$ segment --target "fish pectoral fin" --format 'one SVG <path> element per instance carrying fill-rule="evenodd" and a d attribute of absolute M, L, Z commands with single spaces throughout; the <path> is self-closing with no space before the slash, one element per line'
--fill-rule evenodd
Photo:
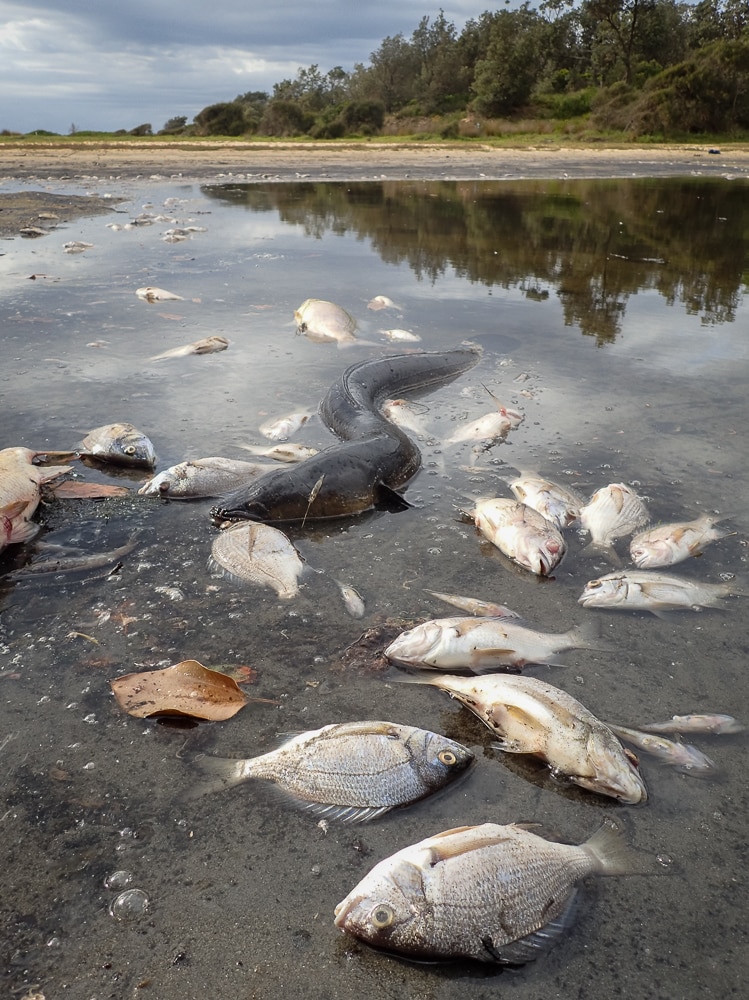
<path fill-rule="evenodd" d="M 403 496 L 382 482 L 374 484 L 374 504 L 375 508 L 395 513 L 410 509 L 413 505 L 408 502 Z"/>
<path fill-rule="evenodd" d="M 481 942 L 494 960 L 506 964 L 521 965 L 538 958 L 556 945 L 568 930 L 574 921 L 578 910 L 578 891 L 573 888 L 569 895 L 562 901 L 551 900 L 547 906 L 547 911 L 555 914 L 545 924 L 530 934 L 509 943 L 496 946 L 492 943 L 490 934 Z"/>
<path fill-rule="evenodd" d="M 525 753 L 532 752 L 527 749 L 527 747 L 516 740 L 504 738 L 500 738 L 490 743 L 490 747 L 509 753 Z"/>

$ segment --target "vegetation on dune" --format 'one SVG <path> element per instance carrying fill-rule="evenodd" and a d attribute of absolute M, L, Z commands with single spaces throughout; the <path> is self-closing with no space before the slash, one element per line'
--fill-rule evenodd
<path fill-rule="evenodd" d="M 189 123 L 184 115 L 167 120 L 157 136 L 306 137 L 321 139 L 380 136 L 461 138 L 537 134 L 579 139 L 601 134 L 630 139 L 679 139 L 709 135 L 745 139 L 749 131 L 749 2 L 745 0 L 701 0 L 696 4 L 666 0 L 545 0 L 535 9 L 526 1 L 518 8 L 487 12 L 468 22 L 460 33 L 441 10 L 436 17 L 423 17 L 409 39 L 402 34 L 385 38 L 366 64 L 356 64 L 350 73 L 338 65 L 324 74 L 316 64 L 299 68 L 296 77 L 274 84 L 272 94 L 254 91 L 205 107 Z M 114 135 L 153 136 L 150 123 Z M 71 126 L 71 134 L 83 137 L 99 133 L 84 133 Z"/>

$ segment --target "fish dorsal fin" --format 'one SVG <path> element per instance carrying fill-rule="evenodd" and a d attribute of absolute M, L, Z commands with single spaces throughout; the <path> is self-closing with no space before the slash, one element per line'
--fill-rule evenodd
<path fill-rule="evenodd" d="M 489 934 L 482 940 L 482 944 L 494 960 L 505 964 L 520 965 L 536 959 L 554 947 L 564 935 L 575 920 L 578 908 L 578 891 L 573 888 L 562 904 L 557 913 L 545 924 L 530 934 L 507 944 L 494 945 Z"/>
<path fill-rule="evenodd" d="M 432 867 L 440 863 L 486 847 L 493 846 L 510 839 L 504 828 L 493 824 L 484 824 L 476 826 L 461 827 L 446 831 L 431 838 L 426 846 L 429 852 L 429 863 Z"/>

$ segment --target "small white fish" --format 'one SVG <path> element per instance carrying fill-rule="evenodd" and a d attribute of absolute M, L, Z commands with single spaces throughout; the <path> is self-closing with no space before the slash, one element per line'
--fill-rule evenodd
<path fill-rule="evenodd" d="M 294 315 L 298 331 L 314 341 L 325 342 L 350 343 L 355 341 L 356 320 L 345 309 L 330 301 L 310 298 L 306 300 L 295 310 Z"/>
<path fill-rule="evenodd" d="M 286 441 L 289 437 L 303 426 L 314 415 L 313 411 L 297 411 L 264 423 L 258 428 L 262 434 L 269 439 L 281 442 Z"/>
<path fill-rule="evenodd" d="M 662 733 L 693 733 L 715 735 L 734 734 L 744 731 L 745 726 L 729 715 L 721 714 L 692 714 L 684 716 L 674 716 L 665 722 L 644 724 L 639 728 L 649 732 Z"/>
<path fill-rule="evenodd" d="M 220 496 L 274 469 L 272 465 L 213 456 L 180 463 L 165 470 L 145 482 L 138 491 L 139 495 L 165 497 L 171 499 L 189 499 Z"/>
<path fill-rule="evenodd" d="M 584 606 L 626 610 L 643 610 L 658 615 L 665 611 L 702 608 L 716 605 L 720 599 L 729 596 L 746 596 L 745 592 L 734 583 L 710 584 L 672 575 L 661 574 L 645 570 L 614 572 L 588 582 L 578 602 Z"/>
<path fill-rule="evenodd" d="M 521 615 L 505 606 L 479 599 L 427 590 L 426 592 L 449 604 L 475 616 L 484 617 L 520 619 Z"/>
<path fill-rule="evenodd" d="M 566 528 L 579 519 L 584 500 L 568 487 L 526 472 L 509 483 L 510 488 L 515 496 L 521 501 L 534 509 L 551 521 L 561 530 Z"/>
<path fill-rule="evenodd" d="M 344 605 L 349 615 L 356 619 L 360 619 L 364 617 L 365 611 L 365 605 L 363 599 L 356 589 L 349 585 L 336 580 Z"/>
<path fill-rule="evenodd" d="M 391 399 L 385 401 L 381 407 L 381 411 L 386 418 L 402 429 L 423 437 L 431 436 L 423 415 L 429 410 L 423 404 L 405 399 Z"/>
<path fill-rule="evenodd" d="M 590 548 L 601 551 L 617 564 L 619 561 L 613 547 L 615 541 L 630 534 L 649 520 L 649 514 L 643 501 L 632 488 L 622 483 L 608 485 L 597 490 L 586 505 L 580 509 L 580 523 L 591 535 Z"/>
<path fill-rule="evenodd" d="M 399 309 L 400 307 L 395 304 L 392 299 L 384 295 L 377 295 L 370 300 L 367 305 L 367 308 L 373 311 L 379 311 L 386 308 Z"/>
<path fill-rule="evenodd" d="M 135 294 L 140 298 L 151 303 L 159 301 L 176 300 L 182 301 L 183 297 L 165 290 L 161 288 L 153 286 L 145 286 L 137 289 Z"/>
<path fill-rule="evenodd" d="M 270 447 L 241 444 L 237 446 L 256 455 L 271 459 L 278 462 L 289 463 L 297 463 L 312 457 L 318 453 L 318 449 L 293 442 L 286 442 Z"/>
<path fill-rule="evenodd" d="M 670 566 L 702 552 L 705 546 L 712 542 L 728 536 L 733 532 L 716 527 L 720 518 L 705 514 L 692 521 L 659 525 L 649 528 L 635 536 L 630 543 L 630 556 L 636 567 L 649 569 Z"/>
<path fill-rule="evenodd" d="M 399 329 L 394 329 L 383 330 L 379 331 L 391 342 L 421 342 L 421 336 L 405 329 Z"/>
<path fill-rule="evenodd" d="M 199 340 L 195 342 L 177 347 L 158 354 L 149 358 L 150 361 L 158 361 L 167 359 L 192 355 L 201 355 L 220 352 L 228 348 L 230 341 L 225 337 L 218 335 L 214 335 Z"/>
<path fill-rule="evenodd" d="M 476 526 L 483 535 L 514 562 L 538 575 L 548 576 L 559 563 L 567 550 L 566 542 L 556 526 L 530 507 L 516 500 L 507 498 L 491 498 L 478 501 L 472 513 Z"/>
<path fill-rule="evenodd" d="M 84 252 L 88 249 L 92 248 L 94 244 L 82 241 L 69 241 L 64 244 L 64 252 L 71 254 L 76 254 Z"/>
<path fill-rule="evenodd" d="M 488 441 L 493 442 L 504 437 L 524 420 L 524 415 L 518 411 L 504 407 L 488 413 L 476 420 L 462 426 L 445 440 L 445 445 L 451 445 L 468 441 Z"/>
<path fill-rule="evenodd" d="M 255 522 L 237 522 L 223 528 L 213 542 L 209 566 L 214 571 L 241 582 L 248 582 L 272 588 L 281 599 L 291 599 L 299 593 L 299 583 L 304 567 L 303 560 L 289 539 L 282 531 L 267 524 Z"/>
<path fill-rule="evenodd" d="M 695 746 L 667 739 L 661 736 L 624 727 L 609 724 L 609 728 L 620 738 L 638 749 L 686 773 L 701 774 L 715 770 L 715 764 Z"/>

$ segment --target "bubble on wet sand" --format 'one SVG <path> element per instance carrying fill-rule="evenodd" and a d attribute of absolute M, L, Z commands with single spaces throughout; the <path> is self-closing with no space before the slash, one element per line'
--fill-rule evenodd
<path fill-rule="evenodd" d="M 104 880 L 104 884 L 105 888 L 115 890 L 122 890 L 133 881 L 133 873 L 123 870 L 118 870 L 106 876 Z"/>
<path fill-rule="evenodd" d="M 109 909 L 110 915 L 119 921 L 126 922 L 138 920 L 146 914 L 149 908 L 149 898 L 142 889 L 132 888 L 119 893 L 111 903 Z"/>

